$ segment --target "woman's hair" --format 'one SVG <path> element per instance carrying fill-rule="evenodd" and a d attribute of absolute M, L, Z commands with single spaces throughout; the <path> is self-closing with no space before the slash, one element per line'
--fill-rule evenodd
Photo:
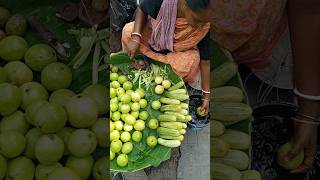
<path fill-rule="evenodd" d="M 181 2 L 181 6 L 180 13 L 182 9 L 183 10 L 186 18 L 190 24 L 191 25 L 198 26 L 196 25 L 201 25 L 204 23 L 208 22 L 208 18 L 207 15 L 206 10 L 209 5 L 210 0 L 180 0 Z"/>
<path fill-rule="evenodd" d="M 186 0 L 186 2 L 188 6 L 191 10 L 196 11 L 203 9 L 207 7 L 209 3 L 209 0 Z"/>

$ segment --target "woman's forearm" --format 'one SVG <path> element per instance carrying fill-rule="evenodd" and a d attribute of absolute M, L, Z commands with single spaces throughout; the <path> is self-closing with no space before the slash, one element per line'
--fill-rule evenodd
<path fill-rule="evenodd" d="M 202 85 L 202 89 L 205 91 L 210 91 L 210 61 L 206 60 L 208 61 L 201 61 L 200 64 L 201 73 Z M 210 94 L 204 94 L 204 98 L 210 98 Z"/>
<path fill-rule="evenodd" d="M 320 37 L 320 5 L 319 0 L 311 0 L 307 1 L 303 0 L 289 0 L 288 3 L 289 21 L 292 45 L 295 77 L 295 83 L 296 87 L 300 92 L 304 94 L 311 95 L 320 96 Z M 300 111 L 308 113 L 314 117 L 319 109 L 319 103 L 315 102 L 307 101 L 303 101 L 301 98 L 299 101 Z"/>
<path fill-rule="evenodd" d="M 141 33 L 147 21 L 147 15 L 143 12 L 139 6 L 138 6 L 136 11 L 135 22 L 133 32 L 138 33 L 142 34 Z"/>

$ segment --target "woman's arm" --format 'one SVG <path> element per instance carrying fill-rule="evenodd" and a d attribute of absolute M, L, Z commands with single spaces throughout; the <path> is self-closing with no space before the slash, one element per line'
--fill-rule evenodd
<path fill-rule="evenodd" d="M 210 61 L 208 60 L 201 60 L 200 65 L 201 74 L 202 86 L 202 90 L 205 91 L 210 92 Z M 205 110 L 206 115 L 209 111 L 210 93 L 203 93 L 202 108 L 206 109 Z"/>
<path fill-rule="evenodd" d="M 134 27 L 132 34 L 131 39 L 128 44 L 127 46 L 128 52 L 128 56 L 132 59 L 135 55 L 140 45 L 141 39 L 140 35 L 137 34 L 141 34 L 144 27 L 147 21 L 147 16 L 142 10 L 140 7 L 141 6 L 138 6 L 136 12 Z"/>
<path fill-rule="evenodd" d="M 320 96 L 320 40 L 320 0 L 291 0 L 288 1 L 289 19 L 291 37 L 294 63 L 295 81 L 296 88 L 302 93 L 307 95 Z M 288 159 L 290 159 L 298 154 L 301 150 L 305 150 L 305 162 L 298 168 L 292 172 L 302 172 L 308 169 L 313 165 L 316 148 L 317 134 L 317 126 L 315 125 L 300 123 L 295 123 L 294 147 L 288 155 Z M 299 113 L 310 116 L 315 117 L 319 116 L 320 103 L 316 101 L 308 101 L 298 97 Z M 310 119 L 302 119 L 306 120 L 310 121 Z M 303 118 L 299 116 L 300 119 Z"/>

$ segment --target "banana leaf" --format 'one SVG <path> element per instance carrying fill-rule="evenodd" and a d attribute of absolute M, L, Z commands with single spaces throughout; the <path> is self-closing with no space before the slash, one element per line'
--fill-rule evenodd
<path fill-rule="evenodd" d="M 151 135 L 157 135 L 156 130 L 149 129 L 147 125 L 143 132 L 143 138 L 141 142 L 137 143 L 133 142 L 134 147 L 132 152 L 128 155 L 129 159 L 129 164 L 125 167 L 119 167 L 116 162 L 116 158 L 110 162 L 110 170 L 114 172 L 134 172 L 152 166 L 156 167 L 160 165 L 164 161 L 169 159 L 171 154 L 171 149 L 161 145 L 157 145 L 155 148 L 150 148 L 146 143 L 146 138 Z M 155 118 L 162 112 L 152 109 L 151 104 L 152 100 L 159 100 L 162 95 L 157 95 L 154 91 L 155 87 L 155 83 L 151 83 L 148 91 L 146 91 L 146 96 L 145 98 L 148 102 L 148 106 L 144 109 L 149 112 L 149 117 L 146 121 L 146 125 L 150 119 Z M 167 78 L 174 84 L 183 80 L 174 73 L 170 66 L 166 65 L 162 63 L 151 60 L 149 64 L 155 64 L 162 68 L 167 68 Z M 129 65 L 132 61 L 127 58 L 125 58 L 120 61 L 116 62 L 111 60 L 109 63 L 116 64 L 122 72 L 126 73 L 130 76 L 134 76 L 133 72 L 129 70 Z M 134 83 L 134 89 L 139 88 L 139 80 Z M 142 57 L 137 55 L 136 59 L 140 59 Z M 141 87 L 145 89 L 147 87 Z"/>
<path fill-rule="evenodd" d="M 20 14 L 26 17 L 31 16 L 36 16 L 41 23 L 56 36 L 59 41 L 69 43 L 71 47 L 70 50 L 71 55 L 69 60 L 71 60 L 80 48 L 80 47 L 75 37 L 67 33 L 67 30 L 73 28 L 77 29 L 85 26 L 78 22 L 68 23 L 56 17 L 56 13 L 65 3 L 70 2 L 80 2 L 80 0 L 22 0 L 24 1 L 16 0 L 0 0 L 0 6 L 6 8 L 10 10 L 12 14 Z M 92 55 L 90 55 L 89 58 L 83 66 L 76 70 L 73 69 L 73 80 L 70 89 L 79 94 L 83 89 L 91 84 L 92 64 Z M 29 47 L 34 44 L 43 42 L 41 41 L 39 34 L 29 29 L 24 38 L 28 41 Z M 97 148 L 93 155 L 95 159 L 98 159 L 99 157 L 108 156 L 107 149 Z M 99 84 L 106 85 L 106 71 L 101 71 L 99 74 Z M 39 80 L 39 74 L 35 73 L 35 80 Z M 92 176 L 88 179 L 94 179 Z"/>

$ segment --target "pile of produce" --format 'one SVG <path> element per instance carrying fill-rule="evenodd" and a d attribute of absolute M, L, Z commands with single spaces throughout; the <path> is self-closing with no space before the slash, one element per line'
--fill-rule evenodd
<path fill-rule="evenodd" d="M 0 8 L 0 16 L 1 25 L 6 24 L 6 36 L 0 40 L 0 144 L 0 179 L 49 180 L 66 179 L 70 180 L 91 179 L 107 179 L 108 175 L 107 169 L 108 163 L 107 155 L 101 156 L 96 156 L 96 151 L 106 151 L 107 145 L 107 132 L 106 105 L 107 89 L 103 85 L 93 84 L 83 88 L 79 91 L 73 91 L 71 87 L 74 79 L 74 71 L 67 65 L 59 61 L 53 48 L 46 44 L 34 43 L 30 44 L 23 35 L 38 36 L 28 31 L 25 20 L 23 16 L 11 16 L 5 8 Z M 10 21 L 16 21 L 13 25 Z M 4 14 L 9 16 L 4 18 Z"/>
<path fill-rule="evenodd" d="M 211 126 L 211 156 L 212 160 L 211 166 L 212 170 L 211 174 L 214 180 L 222 180 L 226 179 L 235 180 L 252 180 L 250 179 L 258 180 L 262 178 L 258 171 L 250 170 L 250 159 L 249 154 L 251 143 L 251 138 L 248 130 L 252 111 L 249 105 L 247 105 L 244 93 L 240 86 L 235 86 L 231 81 L 237 76 L 237 66 L 231 62 L 224 62 L 213 69 L 212 74 L 213 79 L 212 83 L 213 87 L 212 92 L 213 92 L 211 102 L 213 102 L 210 108 L 212 117 Z"/>
<path fill-rule="evenodd" d="M 166 65 L 159 63 L 151 62 L 148 66 L 141 60 L 137 60 L 133 62 L 139 64 L 139 67 L 144 67 L 144 69 L 139 69 L 137 65 L 132 63 L 132 62 L 125 53 L 119 52 L 120 53 L 111 54 L 110 63 L 121 63 L 119 64 L 111 65 L 110 84 L 110 139 L 111 143 L 110 148 L 110 167 L 112 171 L 119 172 L 127 171 L 131 172 L 151 166 L 156 166 L 170 157 L 170 149 L 175 148 L 180 146 L 186 132 L 187 122 L 191 120 L 188 103 L 189 97 L 184 82 Z"/>

